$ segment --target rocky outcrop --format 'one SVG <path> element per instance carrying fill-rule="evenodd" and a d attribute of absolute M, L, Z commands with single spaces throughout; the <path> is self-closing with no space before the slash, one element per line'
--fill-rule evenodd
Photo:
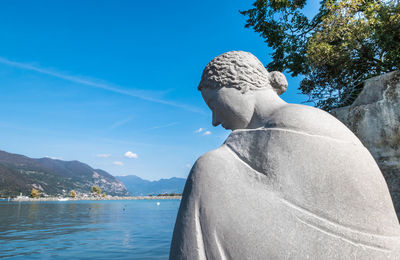
<path fill-rule="evenodd" d="M 332 114 L 340 120 L 352 130 L 369 150 L 377 162 L 387 182 L 396 210 L 398 216 L 400 219 L 400 71 L 395 71 L 381 76 L 375 77 L 365 81 L 363 90 L 352 105 L 333 110 Z"/>

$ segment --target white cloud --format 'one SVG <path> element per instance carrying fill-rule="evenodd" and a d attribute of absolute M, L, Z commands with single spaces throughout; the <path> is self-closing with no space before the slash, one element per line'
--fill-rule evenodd
<path fill-rule="evenodd" d="M 190 164 L 186 164 L 185 166 L 187 169 L 191 169 L 192 167 L 192 165 Z"/>
<path fill-rule="evenodd" d="M 123 162 L 119 161 L 114 161 L 113 163 L 114 165 L 123 166 L 124 165 Z"/>
<path fill-rule="evenodd" d="M 96 157 L 103 158 L 107 158 L 111 157 L 111 154 L 97 154 Z"/>
<path fill-rule="evenodd" d="M 44 156 L 47 158 L 55 160 L 64 160 L 61 158 L 48 156 Z"/>
<path fill-rule="evenodd" d="M 195 131 L 195 133 L 199 133 L 203 131 L 204 129 L 203 128 L 199 128 L 199 129 Z"/>
<path fill-rule="evenodd" d="M 124 155 L 125 157 L 133 159 L 137 159 L 138 157 L 139 156 L 135 153 L 130 152 L 132 151 L 127 151 Z"/>
<path fill-rule="evenodd" d="M 211 131 L 206 131 L 202 134 L 205 135 L 211 135 L 212 134 Z"/>

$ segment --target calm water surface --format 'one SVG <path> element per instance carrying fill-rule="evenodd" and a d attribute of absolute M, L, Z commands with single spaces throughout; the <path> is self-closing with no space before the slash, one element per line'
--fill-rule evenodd
<path fill-rule="evenodd" d="M 0 258 L 19 259 L 149 259 L 168 259 L 169 248 L 176 216 L 180 200 L 135 200 L 131 201 L 77 201 L 55 202 L 14 202 L 0 201 Z"/>

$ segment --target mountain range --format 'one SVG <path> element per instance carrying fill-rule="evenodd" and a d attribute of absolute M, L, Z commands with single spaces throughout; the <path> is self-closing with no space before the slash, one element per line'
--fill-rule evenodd
<path fill-rule="evenodd" d="M 64 194 L 69 194 L 71 190 L 75 190 L 76 192 L 87 193 L 91 191 L 92 186 L 99 186 L 105 192 L 110 195 L 116 195 L 121 196 L 130 195 L 123 183 L 110 174 L 100 169 L 93 169 L 88 165 L 78 161 L 65 161 L 48 158 L 33 159 L 22 155 L 9 153 L 4 151 L 0 151 L 0 197 L 15 196 L 20 194 L 29 195 L 33 187 L 34 188 L 45 194 L 55 196 Z"/>
<path fill-rule="evenodd" d="M 22 155 L 5 152 L 0 150 L 0 197 L 16 196 L 21 193 L 29 196 L 33 187 L 43 193 L 51 196 L 64 195 L 69 195 L 72 190 L 81 193 L 90 193 L 92 186 L 99 186 L 103 192 L 109 195 L 122 196 L 133 195 L 131 196 L 154 195 L 169 193 L 182 193 L 186 180 L 185 178 L 172 178 L 155 181 L 146 180 L 134 175 L 122 176 L 114 176 L 103 170 L 99 169 L 95 169 L 84 163 L 77 161 L 65 161 L 57 159 L 45 158 L 35 159 Z"/>
<path fill-rule="evenodd" d="M 145 180 L 137 176 L 133 175 L 128 175 L 126 176 L 116 176 L 119 180 L 123 182 L 131 195 L 136 196 L 140 196 L 155 195 L 167 193 L 175 193 L 182 194 L 183 190 L 186 180 L 185 178 L 179 178 L 175 177 L 167 179 L 161 179 L 157 181 L 153 181 Z"/>

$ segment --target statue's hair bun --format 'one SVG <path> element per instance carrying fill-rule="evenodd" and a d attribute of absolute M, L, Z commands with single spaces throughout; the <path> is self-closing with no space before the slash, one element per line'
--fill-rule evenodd
<path fill-rule="evenodd" d="M 270 84 L 277 94 L 279 95 L 283 94 L 286 90 L 288 85 L 288 83 L 284 74 L 278 71 L 274 71 L 269 73 L 269 80 Z"/>
<path fill-rule="evenodd" d="M 269 73 L 261 62 L 251 53 L 242 51 L 230 51 L 216 57 L 208 63 L 203 72 L 198 90 L 202 90 L 204 88 L 218 89 L 224 87 L 236 88 L 244 93 L 250 90 L 255 90 L 267 88 L 272 88 L 279 96 L 286 91 L 288 84 L 284 75 L 280 72 L 276 71 Z"/>

